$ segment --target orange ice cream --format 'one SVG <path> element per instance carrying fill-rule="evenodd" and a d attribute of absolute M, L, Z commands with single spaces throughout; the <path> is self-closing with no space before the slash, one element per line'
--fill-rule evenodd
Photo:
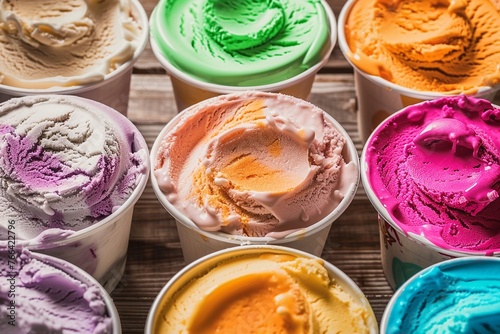
<path fill-rule="evenodd" d="M 160 306 L 161 313 L 157 316 L 155 332 L 162 333 L 267 333 L 271 334 L 318 333 L 369 333 L 371 327 L 375 323 L 371 309 L 337 282 L 335 277 L 330 277 L 322 260 L 299 257 L 291 254 L 264 251 L 260 253 L 245 254 L 224 260 L 212 268 L 200 268 L 200 275 L 189 281 L 169 297 L 165 297 Z"/>
<path fill-rule="evenodd" d="M 176 125 L 164 137 L 155 160 L 155 176 L 160 188 L 171 203 L 203 230 L 255 237 L 265 236 L 278 238 L 318 222 L 333 210 L 356 184 L 358 169 L 346 152 L 346 138 L 326 119 L 323 111 L 307 102 L 284 95 L 256 92 L 246 92 L 211 99 L 186 110 Z"/>
<path fill-rule="evenodd" d="M 492 0 L 458 0 L 454 1 L 444 0 L 423 1 L 419 0 L 358 0 L 353 5 L 345 23 L 345 37 L 350 49 L 347 56 L 356 67 L 367 74 L 379 76 L 394 83 L 413 90 L 454 94 L 463 92 L 473 94 L 481 87 L 498 85 L 500 78 L 500 15 Z"/>

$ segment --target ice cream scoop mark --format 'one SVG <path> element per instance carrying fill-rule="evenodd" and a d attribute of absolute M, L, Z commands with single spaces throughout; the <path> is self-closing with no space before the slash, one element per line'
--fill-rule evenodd
<path fill-rule="evenodd" d="M 485 121 L 498 122 L 500 122 L 500 109 L 493 108 L 493 109 L 486 110 L 481 114 L 481 118 Z"/>
<path fill-rule="evenodd" d="M 205 14 L 204 19 L 204 28 L 208 35 L 215 41 L 221 45 L 223 49 L 230 50 L 239 50 L 252 48 L 265 43 L 272 39 L 282 28 L 284 24 L 284 11 L 281 3 L 274 0 L 247 1 L 243 0 L 230 2 L 226 0 L 209 0 L 205 2 L 204 10 Z"/>
<path fill-rule="evenodd" d="M 48 200 L 44 201 L 42 207 L 40 208 L 44 211 L 43 212 L 50 216 L 52 216 L 56 213 L 55 212 L 50 206 L 49 202 L 47 201 Z"/>
<path fill-rule="evenodd" d="M 458 120 L 449 118 L 435 120 L 430 123 L 415 137 L 414 142 L 421 147 L 429 147 L 434 144 L 443 141 L 451 142 L 452 146 L 452 151 L 455 155 L 457 152 L 457 146 L 462 146 L 473 150 L 473 156 L 477 158 L 478 156 L 478 151 L 482 140 L 476 135 L 475 131 L 464 123 Z"/>

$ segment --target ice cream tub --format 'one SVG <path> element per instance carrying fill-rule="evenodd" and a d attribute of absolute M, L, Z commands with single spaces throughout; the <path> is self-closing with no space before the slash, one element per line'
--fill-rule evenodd
<path fill-rule="evenodd" d="M 33 1 L 29 4 L 23 3 L 23 7 L 2 8 L 2 23 L 12 28 L 0 32 L 0 57 L 5 64 L 16 62 L 0 70 L 0 102 L 6 101 L 12 98 L 33 95 L 59 94 L 80 96 L 103 103 L 127 116 L 131 77 L 134 65 L 144 50 L 148 42 L 149 30 L 148 17 L 139 0 L 115 0 L 96 3 L 82 1 L 77 5 L 71 7 L 63 2 L 54 1 L 50 8 L 45 8 L 46 3 Z M 38 13 L 54 12 L 55 2 L 62 8 L 59 16 L 43 16 Z M 18 32 L 17 26 L 26 26 L 25 30 Z M 45 32 L 39 27 L 44 27 Z"/>
<path fill-rule="evenodd" d="M 265 244 L 289 246 L 320 256 L 322 252 L 332 224 L 351 203 L 359 183 L 359 166 L 357 150 L 346 132 L 338 122 L 325 112 L 308 102 L 287 95 L 263 92 L 245 92 L 218 96 L 197 104 L 176 115 L 159 134 L 151 150 L 152 174 L 152 187 L 161 204 L 176 220 L 185 261 L 189 263 L 213 251 L 240 245 L 261 245 Z"/>
<path fill-rule="evenodd" d="M 361 290 L 352 279 L 332 264 L 308 253 L 282 246 L 256 246 L 252 245 L 226 249 L 208 255 L 183 268 L 160 291 L 152 305 L 146 321 L 145 333 L 172 332 L 198 332 L 202 329 L 215 328 L 228 333 L 236 331 L 236 327 L 244 332 L 292 332 L 316 333 L 334 331 L 338 333 L 378 333 L 378 325 L 369 302 Z"/>
<path fill-rule="evenodd" d="M 445 5 L 437 13 L 435 9 L 410 9 L 411 5 L 407 0 L 399 2 L 397 8 L 390 9 L 381 1 L 368 1 L 348 0 L 341 11 L 338 20 L 338 44 L 343 54 L 354 70 L 354 78 L 357 102 L 357 121 L 360 138 L 364 143 L 380 122 L 395 112 L 409 105 L 445 96 L 465 94 L 492 101 L 500 88 L 499 79 L 497 52 L 486 51 L 500 47 L 496 41 L 500 36 L 483 32 L 490 24 L 497 25 L 500 15 L 490 1 L 472 1 L 465 9 L 457 5 L 448 11 Z M 462 20 L 460 10 L 465 11 L 467 17 L 475 16 L 472 25 L 477 25 L 476 34 L 489 36 L 472 48 L 453 46 L 453 41 L 458 40 L 457 44 L 468 43 L 473 38 L 466 32 L 472 33 L 467 29 L 455 32 Z M 409 19 L 403 17 L 406 12 L 431 13 L 433 17 L 418 23 L 408 23 Z M 449 56 L 460 60 L 447 60 L 440 52 L 447 53 L 436 45 L 432 46 L 434 40 L 444 40 L 442 47 L 450 40 Z M 415 32 L 409 27 L 415 26 L 425 21 L 430 25 Z M 476 10 L 487 13 L 478 23 Z M 417 5 L 431 6 L 432 2 L 418 2 Z M 456 20 L 461 21 L 452 27 L 447 26 Z M 422 61 L 411 59 L 421 55 Z M 358 9 L 352 14 L 355 4 Z M 475 61 L 484 58 L 484 62 Z M 491 38 L 493 43 L 487 42 Z M 470 81 L 463 79 L 469 77 Z M 349 21 L 350 16 L 354 17 Z"/>
<path fill-rule="evenodd" d="M 432 332 L 447 333 L 457 332 L 462 333 L 498 333 L 500 329 L 500 283 L 498 279 L 500 272 L 500 259 L 495 257 L 466 257 L 447 260 L 433 265 L 415 274 L 393 295 L 386 308 L 381 320 L 380 331 L 387 334 L 398 333 L 428 333 Z"/>
<path fill-rule="evenodd" d="M 361 180 L 367 195 L 378 214 L 382 266 L 386 277 L 392 288 L 397 289 L 416 273 L 436 263 L 455 258 L 472 257 L 500 257 L 500 235 L 497 231 L 500 203 L 498 194 L 499 166 L 494 152 L 498 152 L 498 125 L 500 109 L 486 100 L 462 95 L 429 100 L 405 108 L 393 114 L 379 125 L 370 136 L 361 154 Z"/>
<path fill-rule="evenodd" d="M 0 208 L 4 215 L 0 222 L 0 247 L 13 244 L 38 252 L 61 258 L 80 267 L 97 279 L 108 291 L 112 291 L 119 282 L 124 271 L 130 231 L 134 207 L 145 188 L 149 173 L 148 147 L 142 135 L 132 122 L 119 112 L 98 102 L 70 95 L 38 95 L 12 99 L 0 105 L 0 176 L 2 186 L 0 190 Z"/>
<path fill-rule="evenodd" d="M 64 260 L 43 254 L 35 253 L 19 247 L 10 246 L 0 249 L 0 276 L 2 280 L 0 312 L 0 332 L 5 333 L 54 333 L 79 332 L 107 334 L 118 334 L 122 333 L 119 315 L 111 297 L 105 289 L 90 275 L 80 268 Z"/>
<path fill-rule="evenodd" d="M 450 251 L 445 250 L 428 243 L 417 236 L 405 234 L 403 231 L 384 219 L 377 208 L 379 213 L 378 217 L 381 257 L 381 262 L 384 274 L 390 286 L 395 290 L 399 288 L 409 279 L 421 270 L 437 263 L 451 259 L 486 254 L 473 254 L 464 252 Z"/>
<path fill-rule="evenodd" d="M 201 101 L 218 95 L 253 90 L 281 93 L 304 99 L 309 97 L 316 73 L 327 63 L 336 41 L 336 19 L 330 7 L 326 1 L 311 0 L 264 1 L 232 3 L 228 1 L 162 1 L 158 3 L 150 18 L 150 44 L 155 55 L 171 79 L 178 112 Z"/>

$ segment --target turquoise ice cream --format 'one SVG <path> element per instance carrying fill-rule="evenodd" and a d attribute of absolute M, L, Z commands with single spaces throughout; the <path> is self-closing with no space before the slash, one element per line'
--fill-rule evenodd
<path fill-rule="evenodd" d="M 445 261 L 424 270 L 417 274 L 397 291 L 385 312 L 382 321 L 382 333 L 411 333 L 415 334 L 426 333 L 500 333 L 500 259 L 487 257 L 470 257 Z"/>
<path fill-rule="evenodd" d="M 151 41 L 169 63 L 185 74 L 203 82 L 229 86 L 254 86 L 265 85 L 289 79 L 309 69 L 323 60 L 331 50 L 334 42 L 334 22 L 330 22 L 326 2 L 319 0 L 238 0 L 234 1 L 224 0 L 160 0 L 150 18 L 151 34 Z"/>

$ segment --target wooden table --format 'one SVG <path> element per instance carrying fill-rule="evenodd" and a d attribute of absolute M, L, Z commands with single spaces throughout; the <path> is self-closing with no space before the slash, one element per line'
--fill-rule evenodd
<path fill-rule="evenodd" d="M 125 273 L 112 295 L 121 319 L 123 333 L 143 333 L 147 315 L 152 303 L 160 290 L 184 265 L 181 249 L 174 220 L 161 206 L 148 181 L 148 186 L 136 205 L 134 213 Z M 366 295 L 379 322 L 385 307 L 393 293 L 385 278 L 381 266 L 377 216 L 361 185 L 351 205 L 333 225 L 322 255 L 323 259 L 335 265 L 353 279 Z M 129 118 L 138 126 L 150 146 L 163 126 L 177 113 L 170 80 L 148 47 L 135 66 L 131 87 L 131 95 L 129 105 Z M 345 128 L 355 143 L 360 154 L 362 147 L 356 128 L 355 95 L 352 70 L 336 46 L 328 63 L 317 76 L 312 91 L 310 101 L 334 116 Z M 141 0 L 149 15 L 158 1 L 151 0 Z M 329 1 L 337 18 L 344 1 Z"/>

